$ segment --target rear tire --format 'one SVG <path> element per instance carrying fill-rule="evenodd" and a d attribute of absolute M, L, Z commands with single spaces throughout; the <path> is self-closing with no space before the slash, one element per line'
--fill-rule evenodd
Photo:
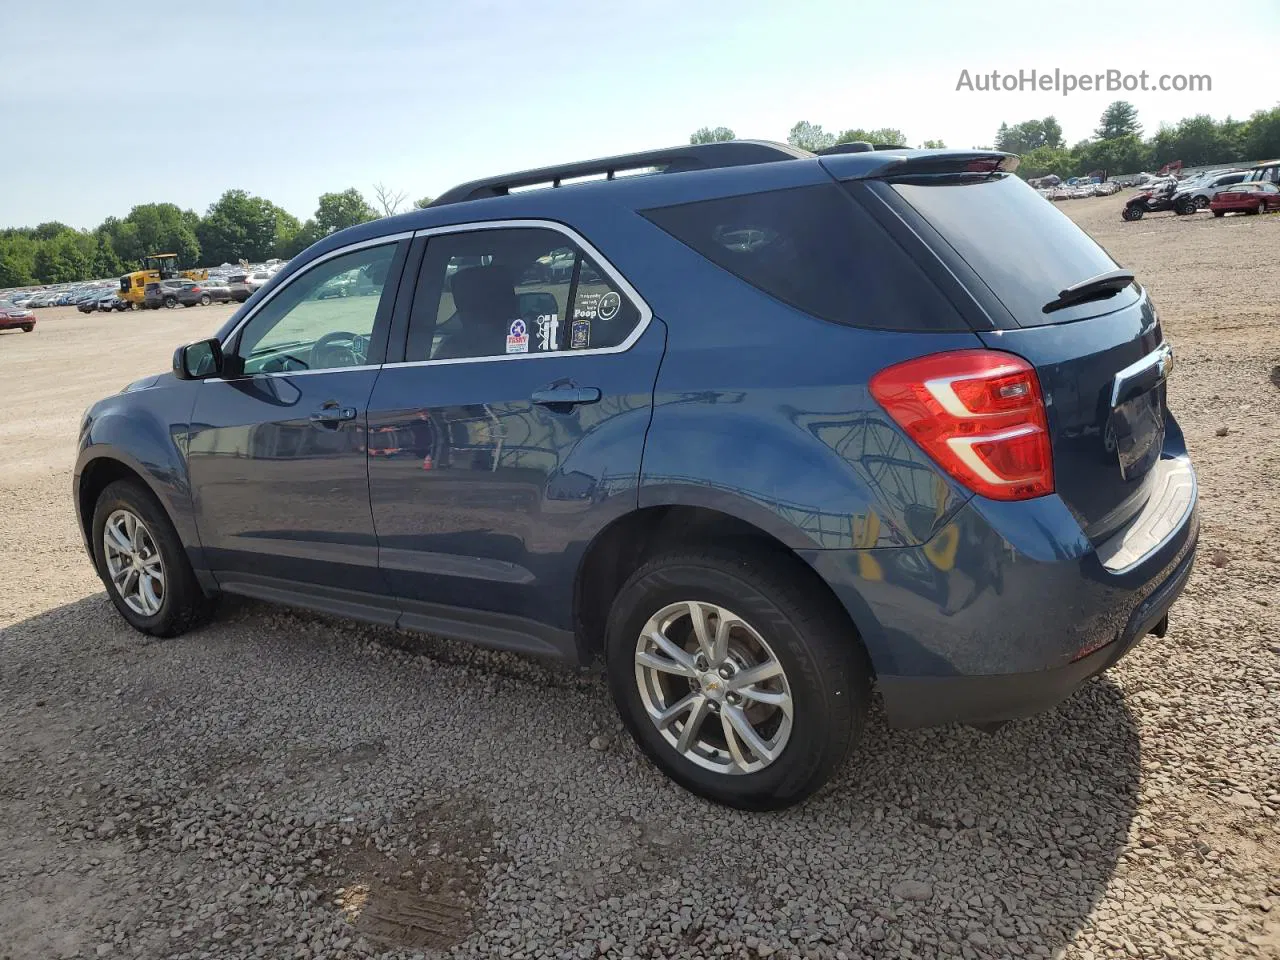
<path fill-rule="evenodd" d="M 129 311 L 138 311 L 140 308 L 138 303 L 134 301 L 130 301 L 128 307 Z"/>
<path fill-rule="evenodd" d="M 207 294 L 203 294 L 200 298 L 200 303 L 202 306 L 206 306 L 210 305 L 212 301 L 211 297 Z"/>
<path fill-rule="evenodd" d="M 1213 211 L 1214 217 L 1220 218 L 1225 215 L 1225 211 L 1218 210 L 1220 211 Z"/>
<path fill-rule="evenodd" d="M 164 307 L 171 309 L 178 308 L 179 304 L 176 298 L 170 297 L 166 297 L 163 302 Z"/>
<path fill-rule="evenodd" d="M 720 549 L 683 550 L 649 560 L 628 579 L 613 602 L 606 630 L 606 663 L 611 690 L 623 722 L 643 752 L 668 776 L 689 791 L 725 805 L 751 810 L 780 809 L 800 802 L 820 788 L 842 764 L 862 733 L 870 697 L 871 667 L 846 615 L 833 598 L 814 587 L 790 558 Z M 730 624 L 716 659 L 706 658 L 696 638 L 692 610 L 697 607 L 711 637 L 720 623 Z M 734 688 L 735 676 L 775 663 L 782 673 Z M 661 728 L 655 715 L 687 700 L 692 704 L 684 712 L 672 714 Z M 657 630 L 670 642 L 660 647 L 647 640 Z M 726 727 L 736 732 L 745 719 L 751 728 L 730 740 Z M 748 737 L 753 731 L 762 750 L 756 751 Z M 680 662 L 666 654 L 673 648 Z"/>
<path fill-rule="evenodd" d="M 172 637 L 183 633 L 207 619 L 214 606 L 200 588 L 183 545 L 163 508 L 151 491 L 135 480 L 119 480 L 108 485 L 99 496 L 94 511 L 91 532 L 95 564 L 110 598 L 125 620 L 136 630 L 156 637 Z M 135 597 L 130 593 L 143 577 L 137 572 L 130 581 L 127 570 L 132 565 L 119 539 L 113 539 L 112 557 L 108 558 L 108 522 L 128 517 L 139 520 L 141 532 L 132 541 L 144 563 L 139 569 L 155 570 L 154 559 L 158 554 L 160 586 L 156 589 L 153 577 L 149 577 L 150 593 L 146 595 L 139 589 Z M 116 564 L 119 573 L 124 573 L 123 586 L 113 581 L 110 564 Z M 154 611 L 148 609 L 146 597 L 160 602 Z"/>
<path fill-rule="evenodd" d="M 1203 210 L 1207 208 L 1210 202 L 1208 198 L 1203 196 L 1198 196 L 1194 198 L 1194 203 L 1197 210 Z"/>

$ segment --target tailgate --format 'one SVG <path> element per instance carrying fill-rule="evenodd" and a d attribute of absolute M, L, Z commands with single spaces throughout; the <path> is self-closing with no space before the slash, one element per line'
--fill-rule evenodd
<path fill-rule="evenodd" d="M 1014 176 L 997 174 L 986 177 L 961 176 L 903 177 L 888 180 L 888 191 L 925 225 L 921 235 L 945 261 L 959 266 L 970 290 L 998 329 L 978 332 L 988 347 L 1016 353 L 1035 366 L 1045 399 L 1052 445 L 1055 489 L 1096 543 L 1139 511 L 1151 493 L 1154 466 L 1163 451 L 1166 416 L 1164 381 L 1172 361 L 1149 297 L 1102 248 L 1054 206 Z"/>

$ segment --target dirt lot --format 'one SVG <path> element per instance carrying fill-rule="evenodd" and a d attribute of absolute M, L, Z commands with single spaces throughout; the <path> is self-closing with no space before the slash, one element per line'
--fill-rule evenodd
<path fill-rule="evenodd" d="M 104 316 L 42 310 L 35 333 L 0 333 L 0 383 L 3 387 L 0 563 L 0 957 L 294 957 L 399 955 L 440 948 L 461 956 L 1168 957 L 1280 956 L 1280 441 L 1280 217 L 1118 219 L 1123 196 L 1062 205 L 1150 287 L 1178 356 L 1171 396 L 1201 474 L 1203 521 L 1201 560 L 1165 639 L 1149 637 L 1120 665 L 1053 713 L 985 735 L 963 728 L 897 733 L 874 720 L 862 752 L 818 798 L 784 815 L 747 815 L 714 808 L 668 784 L 621 735 L 600 675 L 244 602 L 227 602 L 214 624 L 173 642 L 133 634 L 111 608 L 83 553 L 70 506 L 70 471 L 80 410 L 101 395 L 167 365 L 174 345 L 214 331 L 227 307 Z"/>

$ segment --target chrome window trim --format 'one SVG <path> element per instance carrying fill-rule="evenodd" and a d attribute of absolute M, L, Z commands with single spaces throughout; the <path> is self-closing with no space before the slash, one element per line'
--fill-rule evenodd
<path fill-rule="evenodd" d="M 458 223 L 381 236 L 339 247 L 315 259 L 284 281 L 242 318 L 222 341 L 224 345 L 232 341 L 249 322 L 282 290 L 317 266 L 333 258 L 362 249 L 401 241 L 406 239 L 494 229 L 547 229 L 560 233 L 579 247 L 635 305 L 641 318 L 625 340 L 612 347 L 572 350 L 540 351 L 532 353 L 465 358 L 434 359 L 296 371 L 256 372 L 234 380 L 262 377 L 290 377 L 396 368 L 485 363 L 560 357 L 609 355 L 626 352 L 639 340 L 653 319 L 653 311 L 636 289 L 585 237 L 568 225 L 551 220 L 531 219 L 509 219 Z M 228 378 L 208 377 L 203 382 L 231 382 Z"/>
<path fill-rule="evenodd" d="M 407 231 L 351 243 L 337 248 L 312 260 L 273 289 L 243 317 L 221 342 L 223 346 L 232 341 L 254 317 L 284 289 L 319 265 L 339 256 L 367 248 L 400 242 L 413 236 L 413 232 Z M 336 369 L 355 369 L 353 368 L 332 368 Z"/>
<path fill-rule="evenodd" d="M 615 346 L 580 350 L 561 350 L 462 358 L 434 359 L 385 363 L 384 368 L 396 369 L 401 368 L 499 362 L 551 358 L 600 356 L 626 352 L 639 340 L 653 319 L 651 308 L 631 283 L 584 237 L 571 227 L 557 221 L 536 219 L 509 219 L 460 223 L 422 229 L 414 232 L 414 238 L 495 229 L 546 229 L 558 232 L 570 240 L 612 280 L 618 290 L 629 298 L 640 314 L 639 321 L 625 340 Z M 573 318 L 566 318 L 571 326 Z"/>

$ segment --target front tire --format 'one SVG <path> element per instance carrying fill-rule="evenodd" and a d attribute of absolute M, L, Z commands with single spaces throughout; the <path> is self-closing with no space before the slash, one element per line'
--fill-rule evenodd
<path fill-rule="evenodd" d="M 135 630 L 157 637 L 175 637 L 206 619 L 213 606 L 199 586 L 189 560 L 174 527 L 153 494 L 136 480 L 119 480 L 108 485 L 100 494 L 93 514 L 92 531 L 95 564 L 114 606 Z"/>
<path fill-rule="evenodd" d="M 1142 219 L 1144 211 L 1140 208 L 1135 206 L 1126 206 L 1122 211 L 1122 219 L 1127 222 L 1137 221 Z"/>
<path fill-rule="evenodd" d="M 842 764 L 863 730 L 870 695 L 871 669 L 847 616 L 833 598 L 811 584 L 803 571 L 786 557 L 714 550 L 672 552 L 649 561 L 631 576 L 615 598 L 606 629 L 606 659 L 610 687 L 624 724 L 640 747 L 663 772 L 689 791 L 723 804 L 749 810 L 779 809 L 800 802 L 820 788 Z"/>
<path fill-rule="evenodd" d="M 28 333 L 32 332 L 34 328 L 34 324 L 27 324 L 20 327 L 24 333 Z"/>
<path fill-rule="evenodd" d="M 1220 218 L 1225 215 L 1225 211 L 1218 210 L 1213 212 L 1214 217 Z"/>

